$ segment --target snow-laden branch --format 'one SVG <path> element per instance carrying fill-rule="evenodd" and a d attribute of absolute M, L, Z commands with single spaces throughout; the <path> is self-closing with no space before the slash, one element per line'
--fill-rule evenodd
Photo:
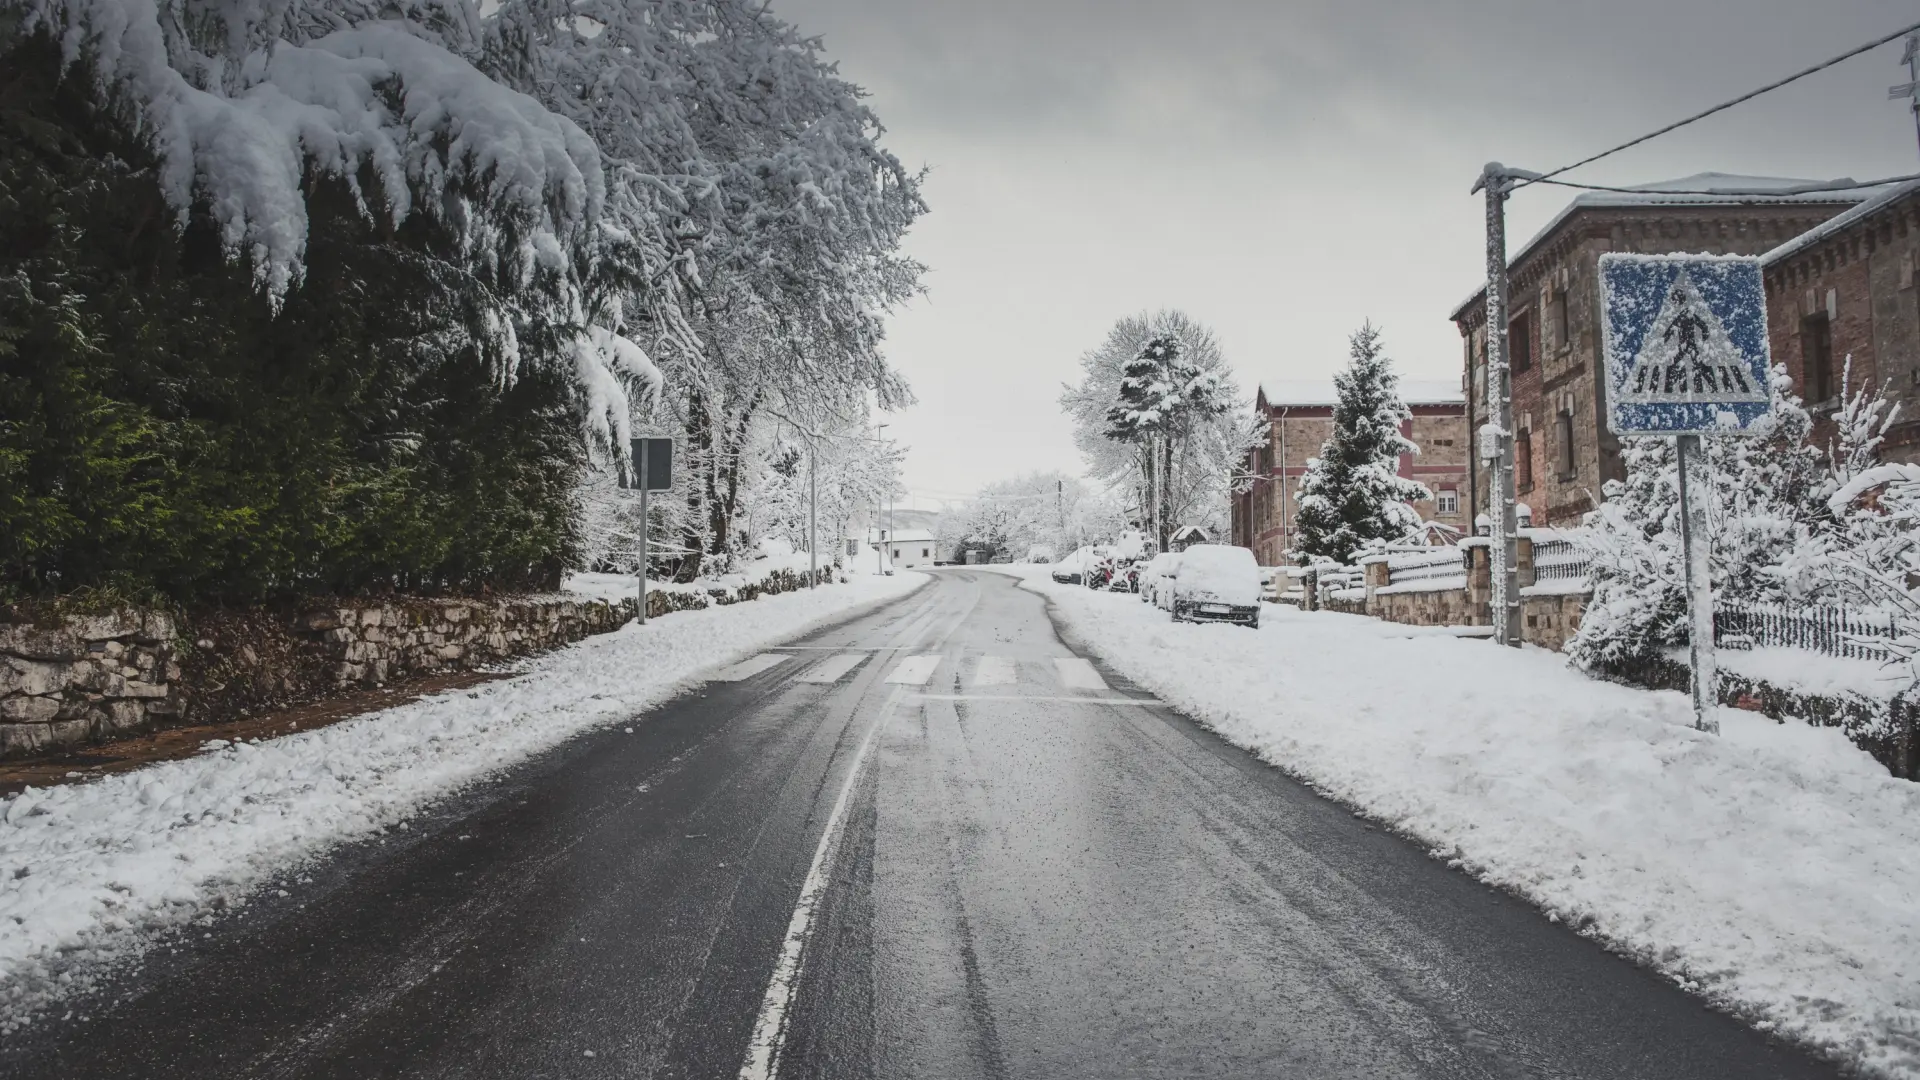
<path fill-rule="evenodd" d="M 599 208 L 604 194 L 598 151 L 580 127 L 499 84 L 406 22 L 368 22 L 297 41 L 276 33 L 302 20 L 236 5 L 213 12 L 147 0 L 26 0 L 22 33 L 44 31 L 58 39 L 69 64 L 90 64 L 102 99 L 124 105 L 160 159 L 161 192 L 183 226 L 197 202 L 212 216 L 228 254 L 249 260 L 257 283 L 276 300 L 301 277 L 308 227 L 306 182 L 314 174 L 343 181 L 369 216 L 383 212 L 395 225 L 415 212 L 426 212 L 459 228 L 464 248 L 523 276 L 538 266 L 564 270 L 565 251 Z M 201 28 L 199 41 L 182 26 Z"/>

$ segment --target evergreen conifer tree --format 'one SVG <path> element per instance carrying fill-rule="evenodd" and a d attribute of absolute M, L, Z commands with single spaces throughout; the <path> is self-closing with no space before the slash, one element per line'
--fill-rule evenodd
<path fill-rule="evenodd" d="M 1334 430 L 1316 458 L 1310 460 L 1299 490 L 1294 551 L 1305 558 L 1324 557 L 1347 563 L 1367 543 L 1402 537 L 1419 525 L 1418 515 L 1408 503 L 1432 497 L 1423 484 L 1397 475 L 1400 455 L 1420 452 L 1401 432 L 1401 426 L 1411 415 L 1398 394 L 1398 380 L 1381 345 L 1378 330 L 1368 322 L 1351 336 L 1349 366 L 1334 377 L 1338 398 L 1334 414 Z"/>

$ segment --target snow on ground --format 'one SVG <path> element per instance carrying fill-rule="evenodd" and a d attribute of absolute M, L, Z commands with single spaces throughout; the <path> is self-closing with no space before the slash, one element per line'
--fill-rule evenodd
<path fill-rule="evenodd" d="M 1025 567 L 995 567 L 1027 578 L 1025 587 L 1048 596 L 1065 629 L 1107 663 L 1172 705 L 1341 801 L 1423 842 L 1451 863 L 1528 899 L 1550 913 L 1762 1026 L 1852 1060 L 1881 1076 L 1920 1077 L 1920 787 L 1895 778 L 1835 731 L 1723 709 L 1721 738 L 1695 732 L 1685 697 L 1589 680 L 1550 651 L 1506 651 L 1490 643 L 1345 615 L 1267 605 L 1262 628 L 1180 624 L 1132 597 L 1057 585 Z"/>
<path fill-rule="evenodd" d="M 519 676 L 421 700 L 309 732 L 239 745 L 212 744 L 198 756 L 71 786 L 25 791 L 0 805 L 0 1033 L 25 1023 L 40 1007 L 82 988 L 113 962 L 136 959 L 159 931 L 211 918 L 334 846 L 400 827 L 431 802 L 590 729 L 625 720 L 670 698 L 708 671 L 872 603 L 899 597 L 926 581 L 922 574 L 856 577 L 851 582 L 761 598 L 751 603 L 680 612 L 593 638 L 523 662 Z"/>

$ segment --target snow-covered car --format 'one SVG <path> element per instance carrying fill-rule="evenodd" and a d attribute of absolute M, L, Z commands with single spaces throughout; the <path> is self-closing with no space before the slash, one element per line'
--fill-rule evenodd
<path fill-rule="evenodd" d="M 1177 553 L 1163 552 L 1154 555 L 1141 570 L 1139 578 L 1139 591 L 1142 601 L 1164 607 L 1159 600 L 1158 589 L 1178 562 L 1179 557 Z"/>
<path fill-rule="evenodd" d="M 1229 545 L 1190 545 L 1181 554 L 1179 564 L 1162 587 L 1174 621 L 1224 621 L 1257 627 L 1260 619 L 1261 587 L 1260 570 L 1250 549 Z"/>
<path fill-rule="evenodd" d="M 1086 573 L 1107 550 L 1100 545 L 1079 547 L 1052 565 L 1050 575 L 1056 583 L 1067 584 L 1083 584 Z"/>

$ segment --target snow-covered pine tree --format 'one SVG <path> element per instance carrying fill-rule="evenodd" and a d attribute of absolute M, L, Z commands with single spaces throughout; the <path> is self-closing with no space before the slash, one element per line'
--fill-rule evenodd
<path fill-rule="evenodd" d="M 1348 563 L 1366 543 L 1400 538 L 1419 525 L 1418 514 L 1408 503 L 1432 497 L 1425 485 L 1397 475 L 1400 455 L 1419 453 L 1418 447 L 1403 435 L 1400 427 L 1411 415 L 1397 392 L 1398 379 L 1381 344 L 1378 331 L 1369 321 L 1351 336 L 1349 365 L 1334 377 L 1338 398 L 1334 414 L 1334 430 L 1316 458 L 1310 460 L 1299 489 L 1294 552 L 1304 558 L 1325 557 Z"/>
<path fill-rule="evenodd" d="M 1617 667 L 1653 657 L 1665 648 L 1686 644 L 1688 629 L 1679 511 L 1677 458 L 1671 437 L 1622 439 L 1626 479 L 1607 482 L 1603 502 L 1583 529 L 1583 543 L 1595 553 L 1589 580 L 1595 592 L 1568 651 L 1576 663 L 1593 670 Z M 1818 451 L 1808 444 L 1812 423 L 1783 368 L 1775 367 L 1770 384 L 1773 412 L 1750 436 L 1706 439 L 1713 582 L 1717 601 L 1744 605 L 1785 600 L 1790 588 L 1783 574 L 1810 524 L 1822 516 L 1823 495 L 1831 489 Z"/>

